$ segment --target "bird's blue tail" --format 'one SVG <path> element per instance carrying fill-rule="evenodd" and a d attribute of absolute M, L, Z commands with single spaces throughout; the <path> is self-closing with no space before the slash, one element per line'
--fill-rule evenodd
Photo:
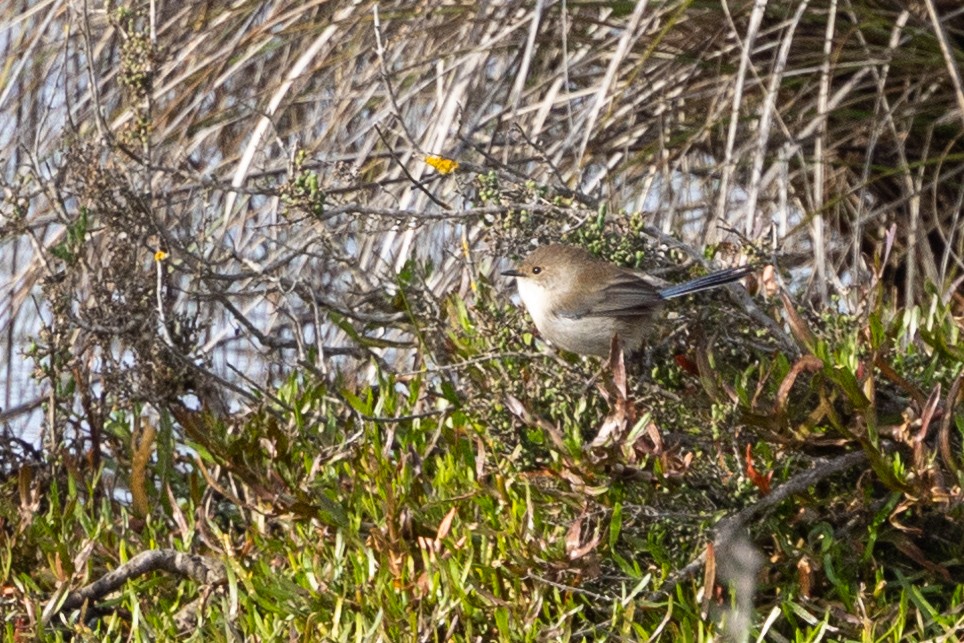
<path fill-rule="evenodd" d="M 755 271 L 752 266 L 742 266 L 722 270 L 678 284 L 660 290 L 658 294 L 663 299 L 669 299 L 717 287 L 737 280 Z"/>

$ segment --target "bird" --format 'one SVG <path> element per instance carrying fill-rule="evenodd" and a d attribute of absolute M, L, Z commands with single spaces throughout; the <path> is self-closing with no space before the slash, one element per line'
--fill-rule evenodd
<path fill-rule="evenodd" d="M 515 278 L 521 300 L 542 336 L 557 347 L 576 354 L 609 357 L 613 335 L 618 335 L 626 350 L 634 351 L 642 347 L 654 320 L 667 300 L 731 283 L 753 272 L 753 266 L 735 267 L 721 270 L 675 285 L 666 286 L 654 285 L 652 278 L 596 257 L 581 247 L 557 243 L 537 247 L 513 268 L 503 271 L 502 275 Z"/>

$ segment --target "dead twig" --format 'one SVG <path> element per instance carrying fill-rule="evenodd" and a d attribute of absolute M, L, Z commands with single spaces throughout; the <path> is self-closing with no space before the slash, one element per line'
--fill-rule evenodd
<path fill-rule="evenodd" d="M 186 554 L 172 549 L 143 551 L 121 566 L 82 588 L 69 593 L 59 606 L 53 601 L 49 602 L 42 617 L 42 622 L 45 626 L 56 614 L 79 608 L 86 603 L 91 604 L 120 588 L 125 582 L 154 571 L 164 571 L 187 578 L 204 585 L 219 585 L 226 582 L 227 576 L 223 564 L 213 559 L 203 556 Z"/>

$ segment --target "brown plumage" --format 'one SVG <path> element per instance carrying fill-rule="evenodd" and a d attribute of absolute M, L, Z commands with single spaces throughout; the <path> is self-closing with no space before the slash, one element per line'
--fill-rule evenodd
<path fill-rule="evenodd" d="M 735 281 L 753 271 L 747 266 L 722 270 L 677 285 L 661 288 L 644 275 L 615 265 L 596 257 L 579 247 L 552 243 L 534 250 L 515 268 L 501 274 L 516 277 L 520 296 L 542 336 L 564 350 L 585 355 L 608 356 L 613 335 L 617 333 L 627 349 L 634 350 L 642 345 L 654 317 L 668 299 L 712 288 Z"/>

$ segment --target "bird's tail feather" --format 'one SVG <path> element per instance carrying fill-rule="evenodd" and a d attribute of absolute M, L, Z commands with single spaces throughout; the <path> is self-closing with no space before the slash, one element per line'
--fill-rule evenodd
<path fill-rule="evenodd" d="M 660 290 L 658 294 L 663 299 L 669 299 L 717 287 L 737 280 L 755 271 L 752 266 L 742 266 L 722 270 L 678 284 Z"/>

